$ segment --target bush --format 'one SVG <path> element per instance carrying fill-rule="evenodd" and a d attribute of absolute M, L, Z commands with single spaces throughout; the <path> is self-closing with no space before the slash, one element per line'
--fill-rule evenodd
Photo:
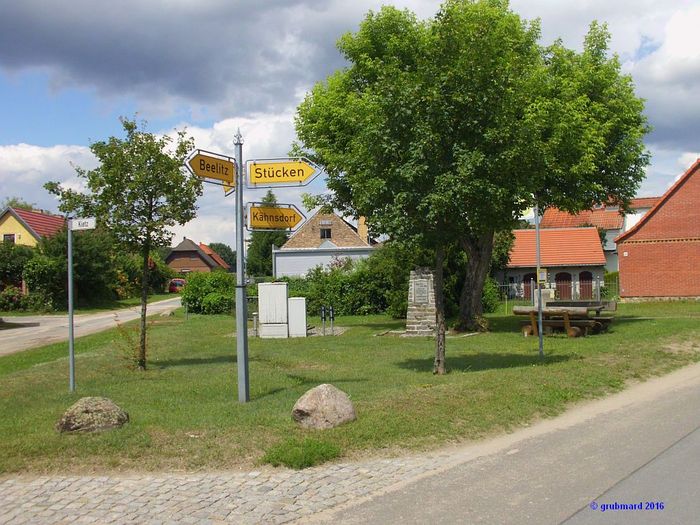
<path fill-rule="evenodd" d="M 10 285 L 0 292 L 0 311 L 6 311 L 21 310 L 25 309 L 25 298 L 20 289 L 14 286 Z"/>
<path fill-rule="evenodd" d="M 316 465 L 330 460 L 340 456 L 341 451 L 339 447 L 335 444 L 310 438 L 306 438 L 302 440 L 293 438 L 274 446 L 267 450 L 262 459 L 263 463 L 268 463 L 274 466 L 284 465 L 290 468 L 298 470 Z"/>
<path fill-rule="evenodd" d="M 496 311 L 500 303 L 500 292 L 498 284 L 492 277 L 488 277 L 485 282 L 482 294 L 482 304 L 484 313 L 491 313 Z"/>
<path fill-rule="evenodd" d="M 211 295 L 211 297 L 206 301 L 207 309 L 225 308 L 225 312 L 229 312 L 233 309 L 224 305 L 229 297 L 231 306 L 234 300 L 236 279 L 234 275 L 223 271 L 216 271 L 209 273 L 203 273 L 195 272 L 187 274 L 187 282 L 181 292 L 182 304 L 187 307 L 190 312 L 195 313 L 223 313 L 221 312 L 205 311 L 205 299 Z M 217 295 L 223 298 L 216 298 Z"/>
<path fill-rule="evenodd" d="M 67 301 L 66 280 L 67 276 L 66 261 L 42 255 L 37 255 L 26 263 L 24 270 L 23 275 L 30 292 L 34 294 L 40 294 L 44 303 L 54 309 L 66 305 Z"/>
<path fill-rule="evenodd" d="M 232 314 L 234 310 L 234 294 L 225 294 L 218 292 L 213 292 L 208 294 L 203 298 L 202 303 L 201 313 L 209 315 L 214 314 Z"/>

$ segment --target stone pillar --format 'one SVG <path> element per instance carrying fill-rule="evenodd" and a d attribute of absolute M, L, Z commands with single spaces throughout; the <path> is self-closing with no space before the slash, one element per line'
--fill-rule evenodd
<path fill-rule="evenodd" d="M 410 272 L 406 329 L 405 336 L 435 336 L 436 318 L 435 297 L 433 281 L 433 274 L 431 270 L 427 268 L 420 268 Z"/>

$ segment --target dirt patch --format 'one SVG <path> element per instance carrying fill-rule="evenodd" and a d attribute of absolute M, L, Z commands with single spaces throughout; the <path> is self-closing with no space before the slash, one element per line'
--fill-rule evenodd
<path fill-rule="evenodd" d="M 692 354 L 700 352 L 700 345 L 692 341 L 684 341 L 682 342 L 675 342 L 669 343 L 663 346 L 660 350 L 663 352 L 671 354 L 680 354 L 685 355 Z"/>

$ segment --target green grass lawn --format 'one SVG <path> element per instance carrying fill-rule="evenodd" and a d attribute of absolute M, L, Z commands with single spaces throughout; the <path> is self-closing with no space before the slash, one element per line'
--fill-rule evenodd
<path fill-rule="evenodd" d="M 608 333 L 576 339 L 554 336 L 545 338 L 545 362 L 538 361 L 537 338 L 523 338 L 519 331 L 519 320 L 500 311 L 491 316 L 492 333 L 447 338 L 447 376 L 432 375 L 433 339 L 377 335 L 404 325 L 385 316 L 338 318 L 335 325 L 349 328 L 342 336 L 283 340 L 249 339 L 251 402 L 241 405 L 237 400 L 234 318 L 222 316 L 156 317 L 149 331 L 149 368 L 145 373 L 129 369 L 128 343 L 135 324 L 76 340 L 77 395 L 68 393 L 67 345 L 63 343 L 0 358 L 0 472 L 62 473 L 119 470 L 198 470 L 256 466 L 265 454 L 287 441 L 319 440 L 348 458 L 371 454 L 393 454 L 471 440 L 514 429 L 539 418 L 555 416 L 572 403 L 620 390 L 627 382 L 661 374 L 700 359 L 700 303 L 622 304 Z M 307 390 L 322 383 L 331 383 L 350 394 L 359 417 L 356 422 L 327 431 L 300 430 L 291 419 L 292 404 Z M 81 396 L 107 396 L 129 412 L 131 421 L 120 430 L 91 435 L 60 435 L 52 428 L 66 408 Z"/>

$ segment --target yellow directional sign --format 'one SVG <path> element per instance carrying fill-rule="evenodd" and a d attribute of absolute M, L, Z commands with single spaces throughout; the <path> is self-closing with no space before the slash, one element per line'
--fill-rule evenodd
<path fill-rule="evenodd" d="M 269 159 L 251 160 L 247 161 L 248 175 L 249 184 L 252 186 L 294 186 L 305 185 L 309 183 L 320 173 L 321 169 L 312 162 L 307 159 L 301 158 L 285 158 L 283 159 Z"/>
<path fill-rule="evenodd" d="M 254 203 L 249 207 L 248 228 L 252 230 L 260 229 L 265 230 L 281 230 L 294 229 L 304 218 L 300 211 L 291 205 L 282 205 L 290 207 L 277 207 L 261 204 L 263 203 Z"/>
<path fill-rule="evenodd" d="M 196 150 L 196 152 L 187 162 L 189 168 L 192 173 L 199 177 L 204 178 L 220 180 L 227 183 L 232 187 L 235 183 L 235 179 L 236 171 L 235 164 L 230 157 L 221 156 L 200 150 Z"/>

